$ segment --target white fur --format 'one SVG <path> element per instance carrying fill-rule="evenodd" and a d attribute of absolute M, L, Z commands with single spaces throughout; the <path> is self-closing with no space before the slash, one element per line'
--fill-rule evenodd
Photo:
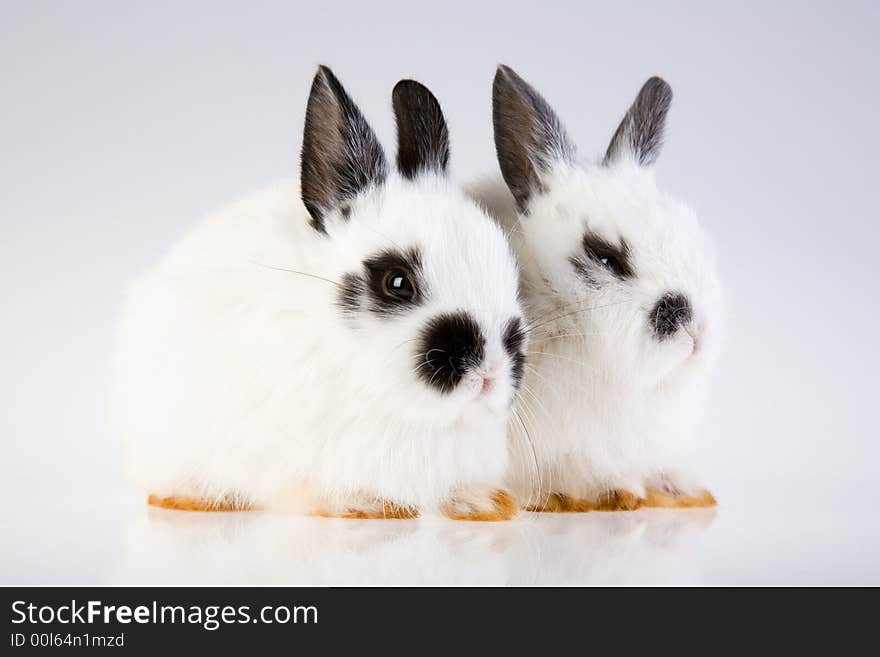
<path fill-rule="evenodd" d="M 510 479 L 515 491 L 534 505 L 550 492 L 590 500 L 610 490 L 623 489 L 643 496 L 648 486 L 694 493 L 700 484 L 691 467 L 691 456 L 703 413 L 707 374 L 717 357 L 721 326 L 721 295 L 712 248 L 692 210 L 657 189 L 652 170 L 624 157 L 614 164 L 589 166 L 557 162 L 540 180 L 545 191 L 530 199 L 527 214 L 519 214 L 503 180 L 485 181 L 475 187 L 474 195 L 507 227 L 520 261 L 530 334 L 529 365 L 511 426 L 513 457 Z M 613 244 L 623 238 L 630 246 L 636 277 L 619 282 L 609 273 L 600 273 L 599 289 L 591 288 L 575 270 L 568 258 L 582 255 L 582 239 L 587 227 Z M 647 314 L 665 291 L 683 292 L 690 299 L 694 314 L 691 331 L 699 334 L 699 350 L 683 328 L 663 343 L 652 337 Z"/>
<path fill-rule="evenodd" d="M 312 511 L 364 506 L 379 498 L 430 512 L 461 488 L 501 486 L 507 464 L 505 428 L 514 389 L 500 335 L 507 320 L 520 315 L 516 263 L 500 228 L 442 176 L 427 173 L 410 182 L 391 172 L 383 185 L 368 188 L 353 201 L 348 221 L 337 211 L 326 215 L 326 236 L 311 228 L 295 183 L 280 184 L 254 194 L 204 219 L 133 287 L 118 337 L 117 415 L 132 479 L 148 493 L 218 499 L 231 492 L 258 506 Z M 438 313 L 465 310 L 477 320 L 487 340 L 485 366 L 500 372 L 491 394 L 478 397 L 483 378 L 475 373 L 449 395 L 441 395 L 415 378 L 414 341 L 425 322 Z M 338 305 L 336 283 L 348 272 L 361 272 L 363 260 L 379 250 L 420 248 L 429 301 L 399 317 L 382 319 L 367 312 L 347 316 Z"/>

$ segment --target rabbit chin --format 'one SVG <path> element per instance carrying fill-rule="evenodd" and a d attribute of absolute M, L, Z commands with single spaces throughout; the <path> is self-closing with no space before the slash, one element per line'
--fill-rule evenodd
<path fill-rule="evenodd" d="M 655 364 L 653 368 L 647 368 L 651 372 L 652 382 L 667 389 L 679 384 L 685 385 L 696 379 L 705 378 L 717 359 L 716 343 L 715 336 L 704 331 L 698 337 L 681 328 L 671 339 L 659 344 L 655 345 Z"/>
<path fill-rule="evenodd" d="M 483 377 L 474 376 L 463 382 L 462 387 L 467 398 L 463 410 L 464 415 L 472 415 L 478 418 L 483 417 L 497 421 L 506 422 L 510 408 L 513 402 L 514 394 L 514 387 L 509 383 L 493 382 L 489 389 L 485 389 Z"/>
<path fill-rule="evenodd" d="M 683 378 L 688 378 L 697 374 L 702 368 L 703 355 L 694 339 L 684 331 L 679 331 L 675 336 L 661 343 L 654 342 L 648 346 L 644 364 L 638 371 L 644 382 L 649 386 L 668 383 Z"/>
<path fill-rule="evenodd" d="M 401 410 L 408 418 L 422 423 L 427 422 L 436 427 L 447 426 L 451 429 L 470 423 L 481 424 L 486 423 L 505 424 L 514 399 L 515 389 L 511 381 L 494 381 L 488 389 L 484 389 L 484 378 L 477 374 L 467 374 L 456 388 L 448 393 L 441 393 L 426 389 L 420 399 L 407 408 Z"/>

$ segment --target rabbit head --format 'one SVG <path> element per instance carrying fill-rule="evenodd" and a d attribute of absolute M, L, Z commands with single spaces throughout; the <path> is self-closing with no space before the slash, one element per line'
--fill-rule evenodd
<path fill-rule="evenodd" d="M 449 135 L 439 103 L 427 88 L 412 80 L 403 80 L 394 87 L 393 102 L 398 134 L 397 170 L 390 168 L 376 136 L 332 72 L 323 66 L 316 75 L 308 104 L 302 153 L 301 193 L 313 227 L 327 242 L 321 267 L 323 276 L 338 283 L 332 310 L 341 321 L 332 347 L 349 361 L 347 388 L 368 391 L 376 410 L 391 409 L 391 415 L 433 422 L 455 421 L 466 412 L 505 416 L 522 375 L 525 339 L 518 297 L 517 265 L 502 231 L 448 179 Z"/>
<path fill-rule="evenodd" d="M 519 245 L 531 309 L 531 326 L 545 333 L 584 341 L 586 360 L 602 371 L 605 380 L 650 387 L 667 386 L 707 369 L 716 358 L 720 326 L 721 296 L 712 247 L 690 207 L 658 189 L 652 169 L 660 150 L 672 92 L 668 84 L 656 76 L 646 82 L 621 122 L 600 162 L 586 166 L 577 161 L 576 148 L 553 109 L 541 95 L 510 68 L 499 66 L 493 85 L 493 113 L 496 147 L 502 174 L 516 202 L 518 221 L 512 232 Z"/>

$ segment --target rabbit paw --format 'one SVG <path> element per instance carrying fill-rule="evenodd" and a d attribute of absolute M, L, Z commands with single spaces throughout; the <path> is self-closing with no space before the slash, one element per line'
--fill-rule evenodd
<path fill-rule="evenodd" d="M 518 506 L 514 498 L 508 491 L 501 489 L 478 489 L 474 490 L 461 491 L 444 503 L 441 507 L 442 514 L 454 520 L 489 521 L 500 521 L 509 520 L 517 514 Z"/>
<path fill-rule="evenodd" d="M 248 501 L 234 495 L 225 495 L 216 499 L 181 496 L 161 496 L 150 494 L 147 500 L 148 505 L 165 509 L 194 512 L 232 512 L 258 510 L 255 506 L 251 505 Z"/>
<path fill-rule="evenodd" d="M 717 505 L 716 499 L 708 490 L 700 489 L 693 493 L 686 493 L 676 489 L 660 488 L 649 488 L 643 505 L 647 507 L 668 508 L 684 508 L 713 507 Z"/>
<path fill-rule="evenodd" d="M 641 507 L 646 502 L 644 498 L 632 492 L 621 489 L 615 489 L 604 492 L 597 498 L 596 511 L 632 511 Z"/>
<path fill-rule="evenodd" d="M 316 514 L 325 517 L 335 517 L 353 519 L 410 519 L 419 517 L 419 511 L 413 507 L 399 505 L 389 501 L 381 500 L 375 500 L 361 502 L 349 505 L 342 505 L 337 509 L 320 509 Z"/>
<path fill-rule="evenodd" d="M 525 507 L 527 511 L 536 512 L 565 513 L 580 512 L 587 512 L 595 510 L 595 503 L 590 500 L 561 493 L 552 493 L 547 495 L 543 501 L 539 503 L 531 504 Z"/>
<path fill-rule="evenodd" d="M 644 498 L 624 489 L 616 489 L 605 492 L 594 498 L 582 498 L 560 493 L 550 493 L 542 503 L 527 506 L 527 511 L 540 512 L 573 513 L 579 513 L 595 511 L 630 511 L 640 508 L 645 502 Z"/>

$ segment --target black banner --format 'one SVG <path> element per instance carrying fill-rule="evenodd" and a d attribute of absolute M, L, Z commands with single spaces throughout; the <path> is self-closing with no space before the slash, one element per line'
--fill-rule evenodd
<path fill-rule="evenodd" d="M 258 647 L 284 647 L 286 651 L 335 648 L 392 645 L 418 655 L 425 650 L 427 641 L 434 650 L 442 645 L 464 647 L 479 644 L 545 647 L 564 638 L 580 640 L 583 649 L 605 645 L 610 637 L 631 646 L 644 640 L 665 642 L 673 636 L 684 642 L 703 641 L 715 630 L 726 633 L 726 641 L 753 637 L 794 639 L 808 633 L 813 641 L 829 629 L 844 630 L 851 640 L 868 619 L 868 607 L 824 602 L 789 591 L 768 592 L 640 589 L 288 588 L 121 588 L 99 587 L 91 588 L 3 588 L 4 628 L 2 655 L 38 649 L 62 651 L 87 649 L 158 650 L 177 652 L 184 649 L 252 650 Z"/>

